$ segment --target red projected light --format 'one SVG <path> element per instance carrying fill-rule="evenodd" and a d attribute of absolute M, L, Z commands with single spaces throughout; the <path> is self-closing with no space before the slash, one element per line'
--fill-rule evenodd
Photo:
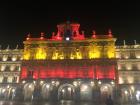
<path fill-rule="evenodd" d="M 21 79 L 23 79 L 27 78 L 27 68 L 23 66 L 22 68 L 21 75 Z"/>
<path fill-rule="evenodd" d="M 37 79 L 42 78 L 40 79 L 51 78 L 68 78 L 72 79 L 77 78 L 89 78 L 94 79 L 92 78 L 101 79 L 107 78 L 110 79 L 115 79 L 115 66 L 89 66 L 82 68 L 81 66 L 65 67 L 61 67 L 60 64 L 57 68 L 53 67 L 40 66 L 34 67 L 39 69 L 37 70 L 33 70 L 33 74 L 32 77 L 33 79 Z M 28 73 L 27 72 L 27 67 L 22 67 L 21 75 L 21 79 L 29 78 L 27 76 Z M 95 71 L 96 69 L 96 73 Z M 95 76 L 96 74 L 96 78 Z"/>
<path fill-rule="evenodd" d="M 97 78 L 96 76 L 97 79 L 102 79 L 106 78 L 111 79 L 115 79 L 115 67 L 113 66 L 96 66 L 96 74 Z"/>

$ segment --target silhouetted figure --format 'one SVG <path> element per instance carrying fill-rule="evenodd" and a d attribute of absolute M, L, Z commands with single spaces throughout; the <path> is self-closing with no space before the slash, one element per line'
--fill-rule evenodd
<path fill-rule="evenodd" d="M 114 103 L 111 97 L 111 95 L 109 95 L 108 99 L 107 97 L 105 104 L 106 102 L 106 105 L 114 105 Z"/>

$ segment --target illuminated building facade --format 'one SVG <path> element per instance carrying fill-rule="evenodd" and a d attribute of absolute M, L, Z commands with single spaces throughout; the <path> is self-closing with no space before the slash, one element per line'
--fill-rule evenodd
<path fill-rule="evenodd" d="M 37 99 L 46 100 L 73 100 L 77 101 L 86 100 L 98 101 L 98 99 L 103 100 L 110 94 L 114 99 L 117 97 L 121 97 L 121 101 L 126 102 L 133 100 L 139 100 L 140 95 L 139 82 L 140 82 L 139 75 L 140 51 L 140 47 L 135 41 L 135 45 L 130 45 L 116 46 L 115 44 L 116 38 L 113 37 L 111 30 L 109 30 L 107 34 L 103 35 L 97 35 L 94 30 L 90 38 L 86 38 L 83 31 L 79 33 L 80 24 L 76 23 L 70 23 L 68 22 L 57 25 L 58 32 L 56 33 L 53 32 L 51 38 L 46 38 L 42 32 L 39 38 L 33 38 L 30 33 L 24 42 L 24 49 L 20 50 L 19 49 L 9 50 L 1 50 L 1 64 L 0 81 L 2 85 L 1 93 L 8 99 L 15 99 L 16 95 L 20 94 L 23 100 L 33 100 Z M 5 65 L 10 68 L 6 69 Z M 4 59 L 12 59 L 10 61 Z M 8 90 L 6 95 L 6 89 Z M 13 90 L 16 93 L 12 93 Z M 8 56 L 7 58 L 4 56 Z M 12 95 L 10 98 L 10 94 Z M 6 87 L 5 89 L 3 87 Z"/>
<path fill-rule="evenodd" d="M 0 98 L 5 98 L 3 97 L 7 98 L 11 97 L 12 94 L 9 93 L 14 93 L 19 84 L 20 76 L 21 67 L 22 53 L 23 51 L 19 49 L 18 50 L 16 46 L 16 49 L 9 49 L 9 45 L 6 49 L 2 50 L 0 50 Z"/>
<path fill-rule="evenodd" d="M 117 62 L 119 78 L 118 80 L 119 86 L 121 90 L 122 96 L 122 100 L 127 101 L 125 102 L 129 102 L 132 101 L 130 102 L 140 101 L 140 76 L 139 78 L 140 74 L 140 45 L 136 43 L 136 40 L 134 40 L 134 45 L 126 45 L 124 40 L 124 45 L 120 46 L 116 46 L 116 58 L 118 59 Z"/>
<path fill-rule="evenodd" d="M 76 99 L 83 100 L 88 100 L 97 99 L 101 94 L 102 99 L 109 94 L 113 95 L 113 91 L 115 90 L 115 87 L 118 82 L 117 71 L 116 64 L 117 66 L 117 61 L 115 55 L 115 43 L 116 39 L 112 35 L 111 31 L 110 29 L 107 35 L 96 35 L 95 31 L 93 31 L 92 38 L 85 38 L 84 32 L 79 33 L 80 24 L 75 23 L 69 24 L 71 23 L 64 23 L 57 26 L 58 30 L 57 34 L 53 33 L 52 38 L 48 39 L 45 38 L 43 32 L 39 38 L 33 38 L 29 34 L 24 42 L 24 46 L 22 66 L 21 77 L 21 81 L 26 81 L 25 89 L 25 93 L 24 95 L 26 99 L 25 100 L 32 96 L 32 92 L 36 89 L 40 89 L 41 95 L 43 99 L 47 100 L 51 99 L 62 100 L 69 99 L 78 100 Z M 30 95 L 28 91 L 32 91 Z"/>

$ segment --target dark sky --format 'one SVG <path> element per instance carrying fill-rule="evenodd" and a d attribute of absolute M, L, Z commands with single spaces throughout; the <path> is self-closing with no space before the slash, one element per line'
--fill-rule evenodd
<path fill-rule="evenodd" d="M 93 0 L 93 3 L 89 3 L 84 0 L 85 2 L 76 3 L 73 1 L 66 1 L 65 3 L 61 2 L 54 3 L 36 2 L 22 2 L 20 1 L 15 3 L 13 2 L 1 3 L 0 8 L 0 43 L 2 46 L 2 48 L 6 48 L 6 47 L 9 43 L 10 47 L 10 48 L 14 48 L 18 43 L 21 48 L 23 45 L 23 41 L 26 37 L 28 33 L 34 34 L 32 36 L 36 37 L 39 36 L 40 32 L 45 32 L 46 36 L 48 37 L 50 36 L 52 32 L 57 30 L 56 26 L 57 24 L 62 22 L 69 21 L 79 22 L 81 25 L 80 30 L 84 30 L 86 35 L 89 36 L 92 34 L 92 30 L 95 29 L 97 34 L 105 34 L 107 33 L 109 28 L 111 28 L 114 35 L 118 40 L 117 43 L 121 43 L 125 39 L 127 43 L 132 44 L 133 40 L 137 39 L 137 42 L 140 43 L 140 3 L 134 2 L 122 2 L 118 0 L 114 1 L 116 2 L 111 2 L 106 0 L 105 2 L 98 0 L 98 2 L 97 2 Z"/>

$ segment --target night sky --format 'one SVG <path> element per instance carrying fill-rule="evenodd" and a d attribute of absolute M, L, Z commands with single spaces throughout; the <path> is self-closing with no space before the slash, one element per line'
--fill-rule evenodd
<path fill-rule="evenodd" d="M 99 0 L 98 2 L 94 1 L 91 3 L 87 2 L 89 3 L 84 2 L 76 3 L 73 1 L 69 1 L 57 3 L 35 2 L 22 2 L 20 1 L 15 3 L 13 2 L 1 3 L 0 8 L 0 43 L 2 46 L 2 48 L 6 48 L 7 45 L 10 45 L 10 48 L 15 48 L 17 44 L 18 44 L 21 49 L 23 46 L 23 41 L 26 37 L 28 33 L 31 33 L 33 37 L 38 37 L 40 36 L 40 32 L 45 32 L 45 37 L 50 37 L 52 32 L 57 30 L 56 25 L 59 23 L 69 21 L 73 22 L 77 22 L 81 24 L 80 31 L 84 30 L 87 37 L 91 36 L 92 32 L 92 30 L 96 30 L 97 35 L 98 34 L 107 34 L 108 30 L 108 29 L 112 29 L 113 36 L 117 38 L 117 44 L 122 44 L 124 39 L 125 39 L 127 44 L 133 44 L 133 40 L 137 39 L 137 43 L 140 43 L 140 3 L 132 2 L 122 2 L 118 0 L 116 2 L 112 2 L 108 1 L 104 2 Z"/>

